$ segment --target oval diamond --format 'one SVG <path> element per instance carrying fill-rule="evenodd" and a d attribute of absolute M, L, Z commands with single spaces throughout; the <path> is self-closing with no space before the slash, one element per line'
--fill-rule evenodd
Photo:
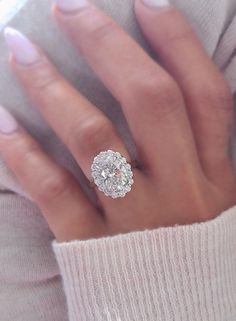
<path fill-rule="evenodd" d="M 114 198 L 124 197 L 127 193 L 131 191 L 131 187 L 134 183 L 133 178 L 133 174 L 131 166 L 122 155 L 118 152 L 109 150 L 100 153 L 95 157 L 93 163 L 91 167 L 93 179 L 99 190 L 103 192 L 107 196 Z"/>

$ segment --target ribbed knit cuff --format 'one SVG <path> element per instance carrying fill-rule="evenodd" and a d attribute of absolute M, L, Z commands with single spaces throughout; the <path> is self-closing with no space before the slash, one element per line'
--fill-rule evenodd
<path fill-rule="evenodd" d="M 213 220 L 208 222 L 186 226 L 178 226 L 170 228 L 162 228 L 150 231 L 137 232 L 99 239 L 61 243 L 53 242 L 53 247 L 60 269 L 67 298 L 70 321 L 192 321 L 236 321 L 236 206 Z"/>

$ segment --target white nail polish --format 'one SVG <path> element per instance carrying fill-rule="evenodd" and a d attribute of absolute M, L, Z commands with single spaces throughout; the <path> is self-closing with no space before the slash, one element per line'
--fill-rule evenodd
<path fill-rule="evenodd" d="M 0 131 L 2 134 L 9 135 L 15 132 L 18 128 L 19 127 L 17 122 L 13 116 L 4 108 L 0 105 Z"/>
<path fill-rule="evenodd" d="M 18 63 L 26 65 L 35 63 L 39 61 L 41 57 L 37 49 L 29 39 L 19 31 L 9 27 L 8 27 L 4 29 L 4 34 L 7 45 L 10 51 L 15 58 Z"/>
<path fill-rule="evenodd" d="M 168 0 L 143 0 L 144 3 L 149 6 L 154 7 L 162 7 L 169 6 L 170 4 Z"/>
<path fill-rule="evenodd" d="M 85 7 L 90 3 L 86 0 L 54 0 L 58 6 L 62 11 L 68 12 L 72 12 L 80 9 Z"/>

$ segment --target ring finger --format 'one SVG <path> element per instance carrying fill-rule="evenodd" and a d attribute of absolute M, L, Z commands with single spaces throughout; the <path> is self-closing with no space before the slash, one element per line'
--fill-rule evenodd
<path fill-rule="evenodd" d="M 120 152 L 130 160 L 126 149 L 111 121 L 99 110 L 61 76 L 56 69 L 48 60 L 44 54 L 40 51 L 23 35 L 19 32 L 8 27 L 5 32 L 6 39 L 14 58 L 11 59 L 11 64 L 15 73 L 18 77 L 26 90 L 27 94 L 38 108 L 52 127 L 62 139 L 66 145 L 72 152 L 86 176 L 90 180 L 90 165 L 93 159 L 101 150 L 105 150 L 111 147 Z M 27 51 L 31 50 L 31 57 L 23 50 L 22 54 L 24 60 L 17 54 L 19 41 L 21 44 L 21 49 L 28 47 Z"/>
<path fill-rule="evenodd" d="M 34 104 L 39 108 L 41 112 L 52 127 L 72 153 L 87 178 L 91 181 L 91 165 L 95 156 L 101 152 L 110 149 L 119 152 L 131 163 L 130 156 L 115 127 L 110 120 L 62 77 L 41 51 L 34 46 L 28 39 L 16 30 L 8 28 L 5 33 L 7 42 L 13 54 L 11 61 L 14 70 Z M 97 191 L 100 199 L 105 208 L 109 214 L 113 215 L 114 211 L 114 203 L 101 192 Z M 135 168 L 135 180 L 137 185 L 142 185 L 141 180 L 141 173 Z M 123 202 L 119 201 L 115 211 L 119 211 L 119 206 L 123 207 Z M 23 50 L 19 50 L 19 41 Z"/>

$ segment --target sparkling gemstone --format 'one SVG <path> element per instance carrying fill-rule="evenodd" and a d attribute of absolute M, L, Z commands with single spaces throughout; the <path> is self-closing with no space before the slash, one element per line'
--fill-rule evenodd
<path fill-rule="evenodd" d="M 133 174 L 131 166 L 126 160 L 120 153 L 109 150 L 108 151 L 102 152 L 95 157 L 93 163 L 91 167 L 93 179 L 99 190 L 103 192 L 107 196 L 109 196 L 113 198 L 124 197 L 127 193 L 131 191 L 131 187 L 134 183 L 133 178 Z"/>

